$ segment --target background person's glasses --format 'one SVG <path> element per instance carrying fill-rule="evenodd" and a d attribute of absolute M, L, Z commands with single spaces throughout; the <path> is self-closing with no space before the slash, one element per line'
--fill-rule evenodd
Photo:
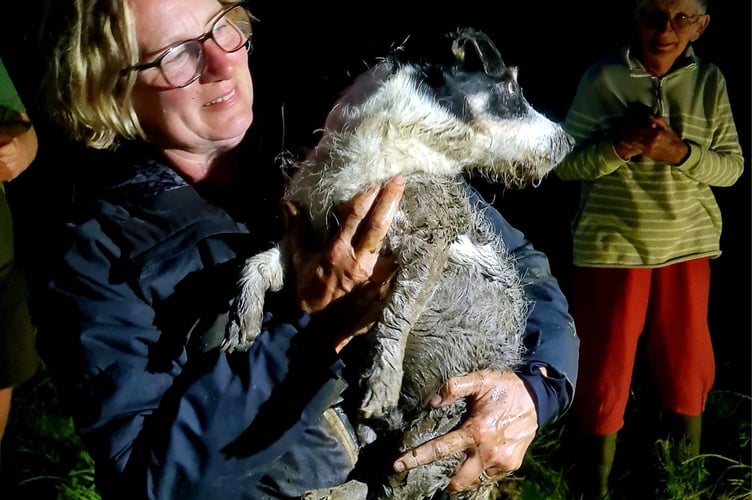
<path fill-rule="evenodd" d="M 687 29 L 695 23 L 704 14 L 692 15 L 688 15 L 681 12 L 671 16 L 659 10 L 654 10 L 640 13 L 640 19 L 646 27 L 657 30 L 662 30 L 668 21 L 674 32 L 681 32 Z"/>
<path fill-rule="evenodd" d="M 250 39 L 252 34 L 252 14 L 242 5 L 235 5 L 221 12 L 209 31 L 197 38 L 179 42 L 169 47 L 153 61 L 124 68 L 123 73 L 134 71 L 141 71 L 151 68 L 158 68 L 170 87 L 177 88 L 182 88 L 192 83 L 200 77 L 204 70 L 204 52 L 203 45 L 207 40 L 212 39 L 223 50 L 228 53 L 235 52 L 245 46 L 249 52 L 252 48 Z"/>

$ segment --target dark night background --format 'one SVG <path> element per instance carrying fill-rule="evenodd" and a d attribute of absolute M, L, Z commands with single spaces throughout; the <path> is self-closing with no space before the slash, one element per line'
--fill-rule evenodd
<path fill-rule="evenodd" d="M 250 2 L 257 19 L 251 63 L 255 86 L 255 129 L 269 151 L 293 150 L 314 140 L 313 131 L 322 125 L 324 116 L 339 91 L 368 64 L 408 37 L 438 36 L 464 25 L 481 29 L 493 38 L 507 63 L 520 67 L 519 80 L 529 102 L 558 122 L 563 119 L 584 68 L 619 47 L 631 34 L 631 0 L 593 1 L 543 1 L 536 2 L 472 1 L 440 3 L 417 2 L 321 3 Z M 717 386 L 750 394 L 751 283 L 750 276 L 750 188 L 751 44 L 752 13 L 749 0 L 710 0 L 711 24 L 695 47 L 699 55 L 715 62 L 726 75 L 732 106 L 746 160 L 744 176 L 732 187 L 715 190 L 723 213 L 722 256 L 713 262 L 710 321 L 716 348 Z M 4 6 L 0 53 L 39 128 L 40 154 L 31 169 L 9 187 L 10 197 L 16 201 L 19 232 L 33 245 L 45 245 L 45 229 L 27 215 L 33 210 L 44 211 L 54 218 L 60 187 L 76 164 L 71 148 L 45 127 L 44 116 L 34 108 L 40 59 L 36 56 L 34 27 L 41 11 L 41 0 L 29 0 Z M 497 207 L 540 249 L 546 251 L 565 291 L 569 293 L 570 255 L 569 223 L 577 205 L 577 185 L 549 176 L 540 187 L 519 192 L 483 191 L 494 196 Z"/>
<path fill-rule="evenodd" d="M 280 2 L 261 2 L 254 11 L 259 20 L 254 34 L 255 48 L 251 60 L 255 83 L 257 125 L 262 125 L 268 143 L 290 149 L 312 140 L 336 94 L 374 58 L 385 54 L 391 46 L 406 40 L 442 40 L 442 35 L 461 26 L 472 26 L 488 33 L 496 43 L 506 63 L 519 66 L 519 81 L 529 102 L 555 120 L 563 120 L 579 79 L 586 66 L 619 47 L 631 35 L 631 0 L 591 1 L 570 2 L 552 1 L 536 2 L 462 1 L 441 7 L 437 2 L 392 2 L 339 4 L 308 2 L 292 8 Z M 752 153 L 750 138 L 752 56 L 750 52 L 752 17 L 749 1 L 710 0 L 711 24 L 695 46 L 697 53 L 714 61 L 724 72 L 745 157 L 745 173 L 733 187 L 715 190 L 724 216 L 721 257 L 713 262 L 710 317 L 718 367 L 716 387 L 732 388 L 750 394 L 751 286 L 750 271 L 750 160 Z M 578 203 L 577 183 L 565 183 L 550 175 L 539 188 L 513 192 L 483 190 L 488 195 L 494 195 L 498 209 L 539 248 L 547 253 L 565 291 L 569 293 L 570 243 L 569 223 Z"/>
<path fill-rule="evenodd" d="M 437 3 L 394 2 L 365 7 L 310 3 L 290 9 L 279 3 L 262 3 L 254 11 L 260 20 L 255 31 L 255 48 L 251 59 L 256 87 L 256 116 L 271 144 L 292 148 L 311 139 L 336 95 L 366 64 L 406 38 L 441 40 L 439 36 L 460 26 L 474 26 L 492 36 L 507 64 L 519 66 L 519 81 L 529 102 L 555 120 L 563 120 L 582 71 L 591 63 L 618 48 L 631 35 L 631 0 L 614 1 L 544 2 L 461 2 L 442 8 Z M 750 251 L 750 160 L 752 156 L 750 123 L 752 84 L 750 79 L 752 56 L 750 51 L 752 18 L 749 1 L 710 0 L 711 24 L 695 46 L 697 53 L 715 62 L 726 75 L 732 106 L 746 161 L 744 174 L 733 187 L 715 190 L 724 218 L 720 258 L 713 261 L 710 319 L 718 366 L 716 387 L 730 388 L 750 395 L 751 288 Z M 510 192 L 484 190 L 512 223 L 524 231 L 532 242 L 549 255 L 554 272 L 569 294 L 570 254 L 570 221 L 578 203 L 578 186 L 550 175 L 539 188 Z"/>

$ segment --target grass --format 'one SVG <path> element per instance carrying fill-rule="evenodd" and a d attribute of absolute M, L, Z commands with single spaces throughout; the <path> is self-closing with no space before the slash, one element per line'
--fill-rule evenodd
<path fill-rule="evenodd" d="M 752 500 L 752 468 L 750 464 L 750 406 L 752 399 L 749 395 L 723 390 L 715 390 L 710 392 L 703 420 L 702 450 L 700 455 L 687 459 L 682 458 L 683 443 L 675 443 L 658 437 L 656 420 L 657 408 L 647 395 L 633 392 L 623 428 L 618 437 L 617 454 L 611 476 L 611 500 Z M 570 430 L 571 424 L 565 419 L 543 430 L 531 447 L 522 468 L 516 475 L 521 477 L 520 485 L 505 498 L 511 500 L 571 500 L 577 498 L 570 492 L 569 483 L 572 473 L 573 456 L 578 445 L 576 435 Z"/>
<path fill-rule="evenodd" d="M 54 386 L 43 371 L 14 392 L 10 419 L 2 445 L 2 487 L 0 498 L 11 500 L 22 499 L 97 500 L 101 497 L 94 490 L 93 462 L 82 446 L 75 432 L 72 421 L 62 409 Z"/>
<path fill-rule="evenodd" d="M 700 500 L 751 500 L 752 469 L 750 465 L 750 396 L 726 390 L 711 391 L 703 419 L 703 454 L 687 460 L 677 459 L 676 444 L 650 436 L 649 414 L 652 410 L 639 393 L 634 393 L 630 407 L 641 409 L 629 411 L 625 427 L 619 436 L 618 453 L 612 476 L 614 489 L 611 499 Z M 100 500 L 94 486 L 93 463 L 81 446 L 70 419 L 61 408 L 55 388 L 43 372 L 16 391 L 9 425 L 4 439 L 2 456 L 3 476 L 0 498 L 8 500 L 34 499 L 47 500 Z M 568 485 L 572 452 L 577 445 L 566 418 L 543 429 L 530 449 L 521 469 L 502 484 L 500 500 L 573 500 Z"/>

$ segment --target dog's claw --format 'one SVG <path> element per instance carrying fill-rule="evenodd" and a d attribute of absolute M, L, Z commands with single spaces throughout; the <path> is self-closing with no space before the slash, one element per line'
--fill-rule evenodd
<path fill-rule="evenodd" d="M 362 446 L 364 446 L 375 442 L 378 436 L 376 432 L 373 428 L 368 425 L 364 424 L 360 424 L 357 428 L 358 439 Z"/>

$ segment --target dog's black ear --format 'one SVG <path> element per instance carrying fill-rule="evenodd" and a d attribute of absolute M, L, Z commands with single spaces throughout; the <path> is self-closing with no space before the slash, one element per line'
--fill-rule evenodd
<path fill-rule="evenodd" d="M 472 28 L 460 28 L 453 36 L 452 51 L 455 57 L 465 71 L 482 71 L 494 79 L 501 79 L 506 69 L 506 67 L 498 50 L 492 40 L 484 33 Z"/>

